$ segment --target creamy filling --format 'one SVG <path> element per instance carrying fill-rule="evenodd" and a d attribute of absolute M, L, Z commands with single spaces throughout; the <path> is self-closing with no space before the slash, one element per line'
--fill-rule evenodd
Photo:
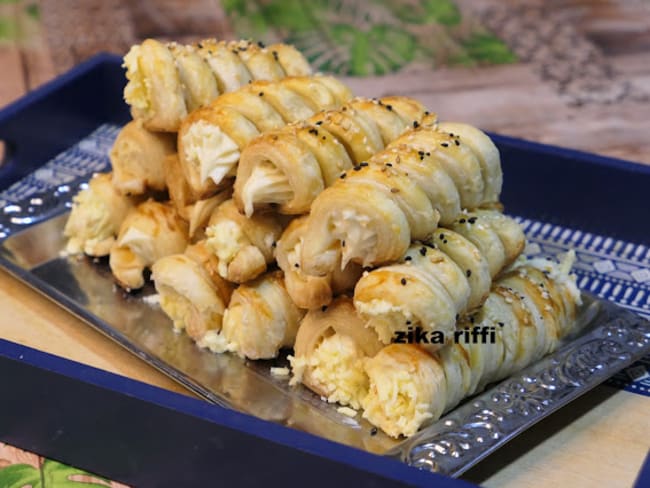
<path fill-rule="evenodd" d="M 242 249 L 250 243 L 244 234 L 241 228 L 236 222 L 229 220 L 223 220 L 207 228 L 206 233 L 207 239 L 206 243 L 209 249 L 214 252 L 218 259 L 218 272 L 221 277 L 227 278 L 228 274 L 228 266 Z"/>
<path fill-rule="evenodd" d="M 150 108 L 149 89 L 149 82 L 144 76 L 139 65 L 139 61 L 141 54 L 141 46 L 135 45 L 129 51 L 124 58 L 124 66 L 127 70 L 126 76 L 129 81 L 124 90 L 124 97 L 126 102 L 134 108 L 145 111 Z"/>
<path fill-rule="evenodd" d="M 217 185 L 233 170 L 240 157 L 240 150 L 236 143 L 217 126 L 201 120 L 194 124 L 183 134 L 182 139 L 185 159 L 197 168 L 202 183 L 210 179 Z"/>
<path fill-rule="evenodd" d="M 135 227 L 129 227 L 119 240 L 117 244 L 122 247 L 128 248 L 135 254 L 147 262 L 151 261 L 155 254 L 155 244 L 153 236 L 147 233 L 143 232 L 139 229 Z"/>
<path fill-rule="evenodd" d="M 242 192 L 242 198 L 246 215 L 249 217 L 254 213 L 255 204 L 271 203 L 282 204 L 289 202 L 295 195 L 284 172 L 269 162 L 265 162 L 256 166 L 244 185 Z"/>
<path fill-rule="evenodd" d="M 370 220 L 368 216 L 359 214 L 354 210 L 347 209 L 334 214 L 331 219 L 332 225 L 332 235 L 341 242 L 341 270 L 345 269 L 348 263 L 362 258 L 364 265 L 370 262 L 374 256 L 373 251 L 377 244 L 377 236 L 375 232 L 369 228 Z"/>
<path fill-rule="evenodd" d="M 80 194 L 78 199 L 75 200 L 75 204 L 65 228 L 64 233 L 69 239 L 65 250 L 70 253 L 74 253 L 87 252 L 94 255 L 93 250 L 98 247 L 102 247 L 103 243 L 112 243 L 116 229 L 111 225 L 110 211 L 101 200 L 94 198 L 94 195 L 88 190 L 84 190 L 85 195 Z"/>
<path fill-rule="evenodd" d="M 366 327 L 372 328 L 377 334 L 380 341 L 385 344 L 389 344 L 394 338 L 396 330 L 404 331 L 406 321 L 411 321 L 414 328 L 419 323 L 408 309 L 404 307 L 382 299 L 372 299 L 370 302 L 364 302 L 355 300 L 355 307 L 360 315 L 366 320 Z"/>

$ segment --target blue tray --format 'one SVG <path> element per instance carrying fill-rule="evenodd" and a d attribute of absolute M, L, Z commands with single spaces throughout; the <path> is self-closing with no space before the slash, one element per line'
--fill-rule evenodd
<path fill-rule="evenodd" d="M 0 370 L 3 377 L 21 378 L 11 396 L 0 401 L 0 439 L 131 484 L 147 486 L 193 486 L 199 483 L 213 483 L 216 477 L 232 486 L 281 480 L 286 484 L 311 484 L 319 486 L 337 480 L 369 486 L 388 486 L 397 480 L 418 485 L 463 486 L 462 482 L 422 472 L 389 459 L 373 455 L 156 388 L 0 340 Z M 650 229 L 644 228 L 644 211 L 650 208 L 650 167 L 494 135 L 502 154 L 506 182 L 502 199 L 511 214 L 642 244 L 650 243 Z M 127 107 L 120 101 L 125 78 L 117 56 L 99 55 L 0 112 L 0 136 L 8 145 L 7 163 L 0 167 L 0 189 L 5 189 L 105 123 L 124 124 L 129 118 Z M 295 476 L 279 476 L 286 472 Z"/>

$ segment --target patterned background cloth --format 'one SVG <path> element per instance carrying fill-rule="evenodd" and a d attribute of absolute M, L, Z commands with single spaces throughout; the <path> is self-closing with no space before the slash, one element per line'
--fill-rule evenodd
<path fill-rule="evenodd" d="M 417 96 L 444 119 L 462 120 L 492 131 L 650 164 L 650 36 L 650 0 L 287 0 L 83 0 L 0 0 L 0 65 L 4 68 L 0 89 L 0 107 L 97 52 L 108 51 L 123 54 L 130 45 L 150 36 L 189 42 L 204 37 L 232 38 L 247 37 L 268 42 L 280 39 L 297 44 L 317 69 L 344 76 L 357 93 L 369 96 L 400 94 Z M 527 253 L 553 254 L 570 246 L 578 248 L 577 270 L 582 287 L 647 316 L 650 312 L 650 251 L 647 247 L 534 222 L 524 221 L 531 242 Z M 99 486 L 124 486 L 97 478 L 0 443 L 0 486 L 78 486 L 81 481 Z M 610 385 L 641 394 L 650 394 L 650 358 L 646 358 L 609 381 Z M 98 161 L 91 142 L 77 151 L 89 150 L 94 161 Z M 24 196 L 14 193 L 0 196 L 9 200 Z M 53 175 L 43 172 L 44 182 Z"/>

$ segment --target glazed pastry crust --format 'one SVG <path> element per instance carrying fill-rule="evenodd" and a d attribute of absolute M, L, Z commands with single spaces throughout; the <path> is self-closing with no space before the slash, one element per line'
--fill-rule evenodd
<path fill-rule="evenodd" d="M 313 309 L 320 308 L 330 303 L 333 296 L 352 290 L 362 273 L 361 267 L 351 263 L 342 270 L 338 269 L 334 273 L 321 277 L 307 275 L 301 271 L 300 266 L 302 242 L 302 236 L 307 220 L 306 215 L 292 221 L 284 231 L 275 249 L 275 257 L 280 268 L 284 273 L 285 285 L 288 293 L 297 306 L 304 309 Z"/>
<path fill-rule="evenodd" d="M 187 224 L 170 204 L 148 200 L 131 210 L 121 224 L 117 239 L 110 251 L 109 265 L 118 284 L 127 289 L 140 289 L 145 283 L 143 274 L 144 270 L 152 265 L 159 259 L 165 256 L 183 252 L 188 243 L 188 231 Z"/>
<path fill-rule="evenodd" d="M 221 330 L 222 317 L 232 292 L 232 285 L 221 278 L 216 272 L 216 257 L 205 248 L 205 242 L 200 242 L 187 248 L 185 253 L 166 256 L 156 261 L 152 267 L 152 275 L 163 311 L 170 317 L 176 330 L 185 330 L 193 340 L 200 341 L 209 330 Z"/>
<path fill-rule="evenodd" d="M 238 287 L 232 295 L 229 306 L 224 317 L 222 335 L 227 343 L 227 350 L 235 352 L 241 356 L 251 359 L 268 359 L 276 357 L 280 349 L 294 344 L 298 326 L 304 314 L 291 300 L 284 287 L 284 281 L 281 272 L 271 272 L 250 283 Z"/>
<path fill-rule="evenodd" d="M 378 268 L 363 276 L 356 285 L 354 298 L 356 307 L 368 326 L 375 329 L 383 343 L 387 344 L 393 340 L 397 331 L 406 332 L 409 326 L 422 328 L 427 331 L 441 331 L 448 337 L 453 332 L 457 317 L 480 305 L 488 294 L 492 278 L 508 266 L 523 250 L 525 239 L 523 232 L 515 221 L 494 211 L 484 211 L 481 216 L 467 212 L 451 229 L 436 229 L 429 245 L 417 244 L 412 245 L 400 263 Z M 443 344 L 432 344 L 425 347 L 430 350 L 441 348 Z"/>
<path fill-rule="evenodd" d="M 146 129 L 154 131 L 162 131 L 175 132 L 180 122 L 187 114 L 181 81 L 176 68 L 174 57 L 165 44 L 153 39 L 147 39 L 140 45 L 133 46 L 124 58 L 124 65 L 127 69 L 126 77 L 129 81 L 124 91 L 124 98 L 131 107 L 131 112 L 134 119 L 140 119 Z"/>
<path fill-rule="evenodd" d="M 266 271 L 267 267 L 273 260 L 273 251 L 284 227 L 284 222 L 276 214 L 257 214 L 251 218 L 247 218 L 239 212 L 233 201 L 230 199 L 218 205 L 210 217 L 206 231 L 208 248 L 219 258 L 219 274 L 224 278 L 235 283 L 244 283 L 256 278 Z"/>
<path fill-rule="evenodd" d="M 344 173 L 356 164 L 367 164 L 363 161 L 383 148 L 385 142 L 402 134 L 410 125 L 388 104 L 384 104 L 381 100 L 355 99 L 338 109 L 316 113 L 307 121 L 294 123 L 255 139 L 243 150 L 237 173 L 234 197 L 239 209 L 250 216 L 257 209 L 264 209 L 273 203 L 280 213 L 298 215 L 308 212 L 316 196 L 339 179 L 348 176 Z M 284 79 L 283 84 L 291 83 L 295 84 L 296 80 Z M 418 117 L 424 117 L 424 110 L 419 110 Z M 329 99 L 323 98 L 320 103 L 328 103 Z M 349 95 L 346 91 L 338 97 Z"/>
<path fill-rule="evenodd" d="M 566 261 L 560 264 L 530 260 L 519 264 L 496 282 L 484 305 L 471 316 L 465 316 L 458 324 L 459 332 L 476 327 L 494 327 L 495 341 L 484 344 L 462 339 L 432 355 L 415 345 L 391 344 L 364 363 L 369 383 L 369 393 L 363 398 L 364 417 L 393 437 L 414 435 L 420 427 L 438 419 L 443 413 L 456 406 L 463 398 L 477 393 L 490 383 L 497 381 L 532 363 L 558 347 L 558 340 L 576 327 L 575 316 L 580 300 L 579 292 L 575 286 L 575 276 L 568 274 L 573 256 L 569 256 Z"/>
<path fill-rule="evenodd" d="M 113 171 L 112 181 L 115 188 L 125 195 L 142 195 L 149 190 L 162 191 L 166 189 L 164 161 L 167 156 L 175 153 L 176 138 L 170 134 L 151 132 L 143 127 L 142 122 L 138 120 L 134 120 L 125 125 L 118 134 L 109 154 Z"/>
<path fill-rule="evenodd" d="M 346 96 L 346 92 L 335 95 L 328 87 L 318 81 L 321 77 L 293 77 L 271 82 L 257 82 L 235 91 L 221 95 L 208 107 L 195 111 L 183 121 L 179 130 L 178 141 L 180 162 L 189 185 L 195 193 L 205 196 L 216 190 L 215 186 L 221 183 L 230 176 L 234 176 L 242 151 L 259 134 L 284 127 L 286 122 L 295 121 L 295 117 L 303 117 L 329 106 L 338 106 L 339 102 L 337 97 Z M 337 81 L 335 86 L 342 86 L 341 90 L 348 90 Z M 310 91 L 315 85 L 320 91 Z"/>
<path fill-rule="evenodd" d="M 439 221 L 450 226 L 461 213 L 460 208 L 499 208 L 499 203 L 491 201 L 497 191 L 500 171 L 495 168 L 499 165 L 486 136 L 476 129 L 459 127 L 467 137 L 438 130 L 433 126 L 415 124 L 415 129 L 407 131 L 368 161 L 370 168 L 376 166 L 382 169 L 366 177 L 363 186 L 358 183 L 359 176 L 352 173 L 342 174 L 340 181 L 321 192 L 312 203 L 311 216 L 305 236 L 305 247 L 301 265 L 306 273 L 321 277 L 332 269 L 335 264 L 332 257 L 339 249 L 343 256 L 343 264 L 354 262 L 367 266 L 375 266 L 396 261 L 403 255 L 411 241 L 420 239 Z M 398 174 L 412 182 L 412 188 L 406 196 L 398 185 L 393 186 L 390 193 L 377 191 L 390 177 L 397 181 L 393 173 Z M 424 206 L 414 207 L 413 203 L 416 193 L 420 195 L 416 200 L 423 203 L 423 194 L 437 216 L 433 219 L 425 216 Z M 498 239 L 494 239 L 482 248 L 482 252 L 499 254 L 505 252 Z M 357 200 L 361 197 L 369 204 L 364 206 Z M 354 170 L 364 172 L 360 164 Z M 478 154 L 484 148 L 487 154 Z M 490 262 L 499 261 L 495 256 Z"/>

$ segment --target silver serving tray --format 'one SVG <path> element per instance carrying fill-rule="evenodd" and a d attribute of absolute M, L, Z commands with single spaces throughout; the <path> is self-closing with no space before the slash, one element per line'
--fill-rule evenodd
<path fill-rule="evenodd" d="M 581 333 L 566 340 L 558 351 L 467 401 L 410 439 L 394 440 L 375 429 L 358 415 L 354 418 L 347 417 L 303 387 L 288 387 L 288 379 L 270 375 L 271 366 L 287 366 L 286 353 L 274 361 L 246 361 L 230 354 L 216 355 L 198 348 L 186 335 L 173 332 L 170 321 L 159 307 L 144 298 L 155 293 L 150 284 L 137 294 L 128 294 L 115 286 L 106 261 L 63 255 L 64 241 L 62 234 L 70 198 L 84 184 L 82 179 L 30 197 L 22 202 L 0 208 L 0 266 L 195 393 L 214 403 L 371 452 L 397 458 L 413 466 L 453 476 L 458 476 L 521 432 L 650 352 L 650 322 L 613 304 L 587 296 L 579 316 Z"/>

